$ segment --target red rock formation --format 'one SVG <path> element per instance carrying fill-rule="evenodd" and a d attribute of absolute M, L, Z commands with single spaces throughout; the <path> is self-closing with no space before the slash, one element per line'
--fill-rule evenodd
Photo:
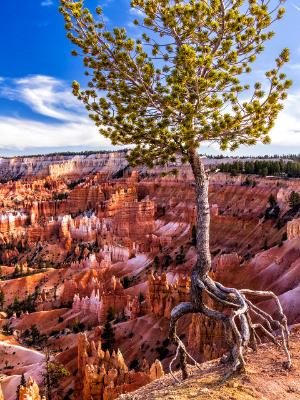
<path fill-rule="evenodd" d="M 124 315 L 128 300 L 128 298 L 120 281 L 121 280 L 113 276 L 110 282 L 106 284 L 101 297 L 101 307 L 99 308 L 98 319 L 99 323 L 102 324 L 105 322 L 108 310 L 111 308 L 114 310 L 115 316 L 120 316 Z"/>
<path fill-rule="evenodd" d="M 78 338 L 78 371 L 76 379 L 76 391 L 82 400 L 112 400 L 117 398 L 120 394 L 130 392 L 164 375 L 162 367 L 158 360 L 151 366 L 149 374 L 145 372 L 141 372 L 129 371 L 122 354 L 120 351 L 110 353 L 109 351 L 104 352 L 101 347 L 101 341 L 96 348 L 95 342 L 89 342 L 85 334 L 80 334 Z"/>
<path fill-rule="evenodd" d="M 20 386 L 19 393 L 19 400 L 41 400 L 41 398 L 39 392 L 39 388 L 36 382 L 35 382 L 30 376 L 24 388 L 24 386 Z"/>
<path fill-rule="evenodd" d="M 225 336 L 223 324 L 218 321 L 213 320 L 199 315 L 193 314 L 191 323 L 188 328 L 187 343 L 188 347 L 198 360 L 199 358 L 201 362 L 212 359 L 217 358 L 223 355 L 226 348 Z"/>
<path fill-rule="evenodd" d="M 170 319 L 170 314 L 174 306 L 181 302 L 189 301 L 190 278 L 182 276 L 179 276 L 178 281 L 172 285 L 168 283 L 167 277 L 165 273 L 160 276 L 154 276 L 151 272 L 148 276 L 148 283 L 149 299 L 151 312 L 155 315 L 160 317 L 163 316 Z"/>
<path fill-rule="evenodd" d="M 297 239 L 295 238 L 299 239 L 300 237 L 300 220 L 299 218 L 297 219 L 293 219 L 293 220 L 288 222 L 287 225 L 287 236 L 288 240 Z"/>

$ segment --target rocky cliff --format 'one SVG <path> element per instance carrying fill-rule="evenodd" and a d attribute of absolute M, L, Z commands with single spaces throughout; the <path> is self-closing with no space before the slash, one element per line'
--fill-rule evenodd
<path fill-rule="evenodd" d="M 23 371 L 37 382 L 43 357 L 40 351 L 42 345 L 36 337 L 36 326 L 43 341 L 47 337 L 48 344 L 57 354 L 58 360 L 70 370 L 71 376 L 59 382 L 63 393 L 73 400 L 84 395 L 84 400 L 111 398 L 148 382 L 162 373 L 161 364 L 165 369 L 177 351 L 167 338 L 171 309 L 180 302 L 189 300 L 190 274 L 196 259 L 195 242 L 195 202 L 193 182 L 190 169 L 175 162 L 180 171 L 177 177 L 161 177 L 162 167 L 149 171 L 144 167 L 134 170 L 128 169 L 123 152 L 76 156 L 59 156 L 7 159 L 0 162 L 3 179 L 0 185 L 0 261 L 1 267 L 0 286 L 4 293 L 0 324 L 5 333 L 3 337 L 15 346 L 9 352 L 5 346 L 0 364 L 4 375 L 3 390 L 8 400 L 14 400 L 15 390 Z M 212 177 L 209 191 L 211 208 L 211 247 L 213 259 L 213 273 L 217 280 L 231 286 L 273 290 L 279 295 L 290 324 L 299 323 L 299 223 L 297 211 L 290 210 L 288 202 L 289 193 L 297 188 L 298 180 L 256 178 L 256 185 L 245 184 L 245 177 L 232 177 L 225 174 L 216 174 Z M 178 332 L 197 361 L 205 361 L 220 356 L 225 348 L 223 326 L 199 316 L 188 316 L 179 323 Z M 115 336 L 115 351 L 103 352 L 100 342 L 109 312 Z M 271 214 L 268 200 L 271 194 L 275 197 L 278 206 L 277 215 Z M 266 302 L 264 308 L 274 313 L 274 303 Z"/>
<path fill-rule="evenodd" d="M 108 176 L 114 174 L 123 169 L 128 165 L 125 158 L 126 152 L 102 152 L 88 155 L 60 155 L 24 157 L 4 158 L 0 158 L 0 173 L 1 179 L 14 179 L 30 177 L 34 176 L 39 177 L 49 177 L 57 178 L 63 176 L 84 176 L 91 173 L 100 172 L 107 173 Z"/>

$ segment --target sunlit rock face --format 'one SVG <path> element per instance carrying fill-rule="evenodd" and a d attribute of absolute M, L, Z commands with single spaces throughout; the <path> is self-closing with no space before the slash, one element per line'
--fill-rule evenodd
<path fill-rule="evenodd" d="M 2 390 L 1 383 L 0 385 L 0 400 L 4 400 L 4 396 Z"/>
<path fill-rule="evenodd" d="M 287 236 L 288 240 L 297 239 L 299 239 L 300 237 L 300 218 L 287 222 Z"/>
<path fill-rule="evenodd" d="M 10 329 L 0 342 L 0 369 L 6 373 L 1 386 L 6 400 L 14 400 L 22 371 L 40 386 L 40 378 L 43 361 L 40 345 L 25 341 L 35 324 L 42 336 L 46 335 L 58 361 L 70 370 L 70 376 L 60 382 L 60 393 L 53 391 L 54 398 L 72 393 L 79 399 L 110 399 L 147 383 L 161 376 L 177 351 L 167 338 L 171 310 L 177 304 L 190 300 L 190 274 L 196 260 L 195 237 L 196 212 L 193 179 L 189 168 L 177 162 L 168 168 L 178 167 L 178 177 L 160 175 L 167 169 L 158 167 L 151 171 L 143 167 L 133 170 L 128 168 L 124 153 L 108 153 L 85 156 L 60 156 L 6 159 L 0 161 L 0 168 L 3 178 L 0 184 L 0 256 L 1 274 L 0 287 L 5 294 L 3 309 L 0 314 L 0 325 Z M 225 174 L 213 174 L 210 182 L 212 277 L 229 286 L 272 290 L 279 295 L 290 324 L 300 323 L 298 278 L 300 265 L 299 212 L 290 210 L 288 200 L 290 192 L 297 189 L 297 181 L 254 177 L 257 183 L 253 186 L 245 185 L 245 177 L 232 177 Z M 178 333 L 194 357 L 199 361 L 207 360 L 220 356 L 226 348 L 223 327 L 214 321 L 196 315 L 183 318 L 178 327 Z M 109 315 L 115 338 L 114 345 L 108 353 L 102 350 L 104 327 Z M 272 193 L 281 209 L 275 218 L 267 216 L 268 200 Z M 275 314 L 275 304 L 267 301 L 263 307 Z M 217 307 L 211 299 L 205 299 L 212 308 Z M 219 161 L 206 160 L 206 164 Z M 6 361 L 11 368 L 5 369 Z"/>
<path fill-rule="evenodd" d="M 16 177 L 20 177 L 24 178 L 33 176 L 38 177 L 49 177 L 58 178 L 64 176 L 79 176 L 97 172 L 106 173 L 115 173 L 124 168 L 128 165 L 125 158 L 126 152 L 108 152 L 106 153 L 102 153 L 87 155 L 69 155 L 42 156 L 30 157 L 0 158 L 0 174 L 3 179 L 11 179 Z"/>
<path fill-rule="evenodd" d="M 17 400 L 41 400 L 39 389 L 39 387 L 35 381 L 30 377 L 27 382 L 25 386 L 21 386 L 19 390 L 19 399 Z"/>
<path fill-rule="evenodd" d="M 120 350 L 111 352 L 102 350 L 101 341 L 96 345 L 94 341 L 89 342 L 85 334 L 80 334 L 78 338 L 78 371 L 76 379 L 76 391 L 82 400 L 87 400 L 96 399 L 103 400 L 116 399 L 120 394 L 133 391 L 150 382 L 164 376 L 164 370 L 159 360 L 157 360 L 149 367 L 148 363 L 144 364 L 144 370 L 139 372 L 130 371 L 126 364 L 123 355 Z"/>

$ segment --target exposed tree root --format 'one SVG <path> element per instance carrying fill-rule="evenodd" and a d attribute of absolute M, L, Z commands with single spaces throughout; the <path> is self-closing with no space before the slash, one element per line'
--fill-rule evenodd
<path fill-rule="evenodd" d="M 286 368 L 291 369 L 292 363 L 289 348 L 289 335 L 287 323 L 287 319 L 283 312 L 279 299 L 273 292 L 265 291 L 257 291 L 245 289 L 239 290 L 232 288 L 228 288 L 217 282 L 215 282 L 207 275 L 200 279 L 192 275 L 191 296 L 191 302 L 178 304 L 172 311 L 169 332 L 169 336 L 172 341 L 177 347 L 176 355 L 172 360 L 169 367 L 174 379 L 178 381 L 173 374 L 172 367 L 178 356 L 182 373 L 182 378 L 186 379 L 188 375 L 187 368 L 187 358 L 191 359 L 195 365 L 199 366 L 195 360 L 188 352 L 185 346 L 178 336 L 176 330 L 179 319 L 185 315 L 193 313 L 198 313 L 203 315 L 223 322 L 227 342 L 229 350 L 229 355 L 221 360 L 230 363 L 230 368 L 229 375 L 244 371 L 245 367 L 245 361 L 243 355 L 245 349 L 249 347 L 255 351 L 257 348 L 257 343 L 261 343 L 261 337 L 265 336 L 274 343 L 283 348 L 287 360 L 285 364 Z M 275 319 L 252 302 L 248 297 L 253 298 L 259 298 L 263 300 L 270 298 L 275 301 L 277 308 L 278 319 Z M 223 312 L 211 309 L 204 304 L 203 299 L 204 293 L 224 308 Z"/>

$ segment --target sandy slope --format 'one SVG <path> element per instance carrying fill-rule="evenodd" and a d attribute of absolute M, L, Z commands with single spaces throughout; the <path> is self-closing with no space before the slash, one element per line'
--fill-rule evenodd
<path fill-rule="evenodd" d="M 0 363 L 1 373 L 6 374 L 10 373 L 10 369 L 5 369 L 5 363 L 7 360 L 8 366 L 13 366 L 13 374 L 4 378 L 1 382 L 5 400 L 15 400 L 16 396 L 16 389 L 20 382 L 21 374 L 25 374 L 26 379 L 30 376 L 39 381 L 44 355 L 43 354 L 35 350 L 9 343 L 0 341 Z"/>

